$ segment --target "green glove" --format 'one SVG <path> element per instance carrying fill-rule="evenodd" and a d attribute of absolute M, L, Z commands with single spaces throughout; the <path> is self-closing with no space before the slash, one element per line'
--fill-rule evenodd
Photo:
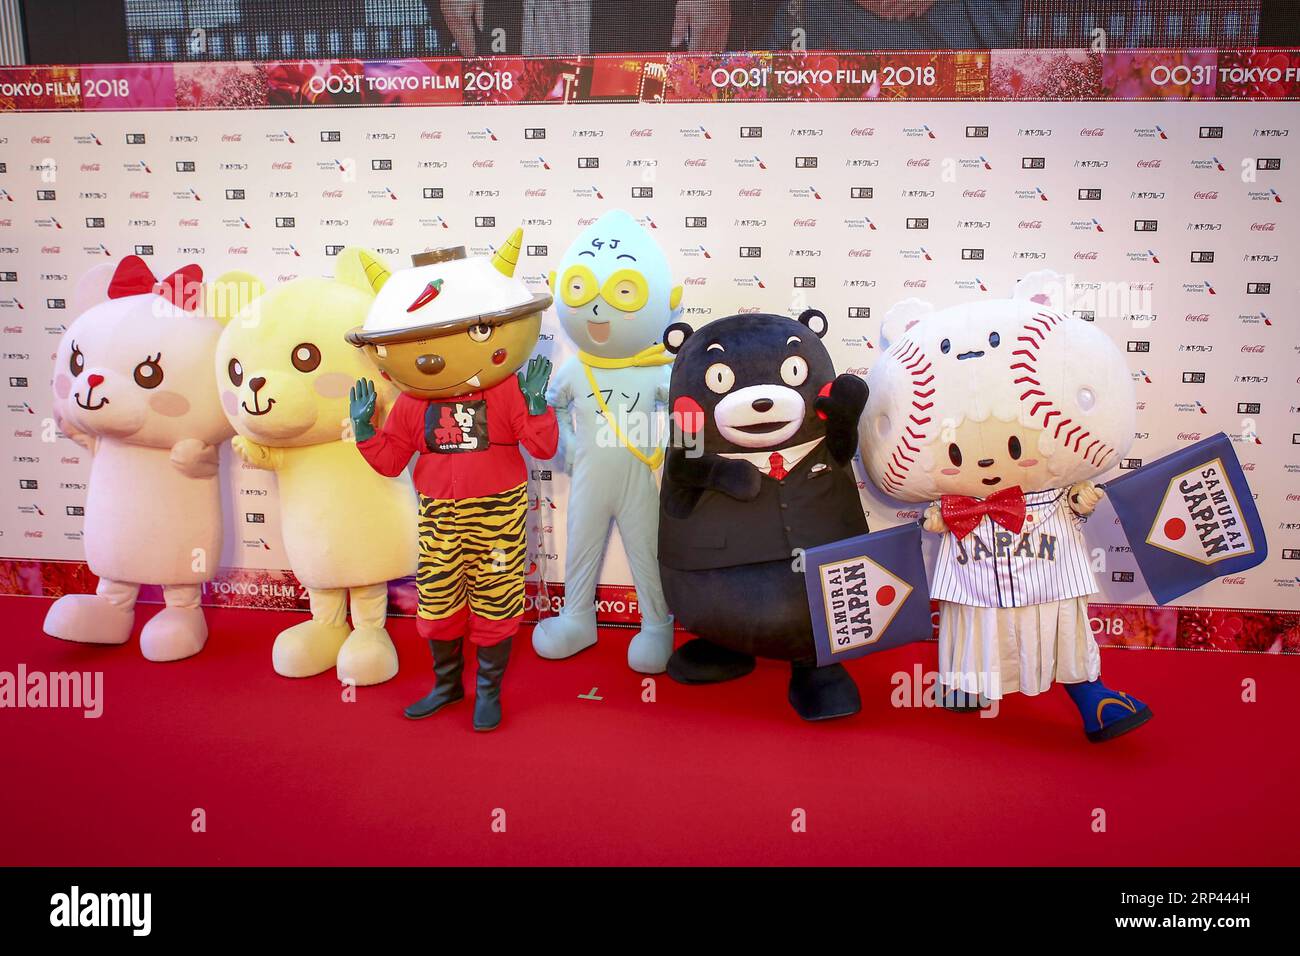
<path fill-rule="evenodd" d="M 546 411 L 547 405 L 545 394 L 552 367 L 550 360 L 543 356 L 535 356 L 529 360 L 526 371 L 519 374 L 520 389 L 525 398 L 529 415 L 539 415 Z"/>
<path fill-rule="evenodd" d="M 376 409 L 377 395 L 374 384 L 366 379 L 358 379 L 355 385 L 351 388 L 349 410 L 353 425 L 354 436 L 357 442 L 362 442 L 374 437 L 376 433 L 373 422 Z"/>

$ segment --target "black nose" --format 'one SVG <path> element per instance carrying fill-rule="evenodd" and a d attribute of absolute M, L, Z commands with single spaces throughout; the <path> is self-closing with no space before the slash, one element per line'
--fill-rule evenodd
<path fill-rule="evenodd" d="M 255 395 L 266 383 L 266 379 L 263 377 L 255 377 L 249 380 L 249 387 Z"/>
<path fill-rule="evenodd" d="M 443 370 L 445 366 L 445 361 L 442 356 L 435 354 L 425 354 L 417 357 L 416 362 L 417 369 L 422 373 L 428 375 L 433 375 L 437 374 Z"/>
<path fill-rule="evenodd" d="M 770 410 L 775 403 L 770 399 L 763 398 L 754 400 L 751 404 L 754 410 L 761 413 Z"/>
<path fill-rule="evenodd" d="M 983 459 L 978 461 L 978 465 L 981 467 L 991 467 L 994 463 L 994 459 Z"/>

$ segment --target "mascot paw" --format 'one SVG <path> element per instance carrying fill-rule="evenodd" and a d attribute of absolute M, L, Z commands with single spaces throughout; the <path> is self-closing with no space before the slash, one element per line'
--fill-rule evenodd
<path fill-rule="evenodd" d="M 270 457 L 266 448 L 242 436 L 238 435 L 231 439 L 231 446 L 235 453 L 244 461 L 254 468 L 267 468 Z"/>
<path fill-rule="evenodd" d="M 384 628 L 359 628 L 349 635 L 338 652 L 336 666 L 338 680 L 358 686 L 372 686 L 389 680 L 398 673 L 398 655 L 390 637 Z"/>
<path fill-rule="evenodd" d="M 56 600 L 47 613 L 43 627 L 45 634 L 59 639 L 82 643 L 113 645 L 128 642 L 134 623 L 134 608 L 122 608 L 95 594 L 68 594 Z"/>
<path fill-rule="evenodd" d="M 539 621 L 533 630 L 532 641 L 535 652 L 543 659 L 562 659 L 570 657 L 595 644 L 597 640 L 597 630 L 595 616 L 593 612 L 590 616 L 564 614 Z"/>
<path fill-rule="evenodd" d="M 924 513 L 923 528 L 926 532 L 933 533 L 941 533 L 946 531 L 946 524 L 943 518 L 940 506 L 936 504 L 930 504 Z"/>
<path fill-rule="evenodd" d="M 801 718 L 808 721 L 817 721 L 853 715 L 861 710 L 860 692 L 852 678 L 841 664 L 832 664 L 821 668 L 793 663 L 788 695 L 790 704 Z"/>
<path fill-rule="evenodd" d="M 273 666 L 276 673 L 282 676 L 297 678 L 317 675 L 333 668 L 349 632 L 347 624 L 333 625 L 312 619 L 303 622 L 280 632 L 273 645 Z"/>
<path fill-rule="evenodd" d="M 695 638 L 682 645 L 670 656 L 666 669 L 669 677 L 682 684 L 700 684 L 717 683 L 739 678 L 750 674 L 755 666 L 755 656 L 731 650 L 700 638 Z"/>
<path fill-rule="evenodd" d="M 150 661 L 161 662 L 180 660 L 194 655 L 203 649 L 209 634 L 202 609 L 195 607 L 166 607 L 145 624 L 140 634 L 140 643 L 143 656 Z"/>
<path fill-rule="evenodd" d="M 1091 481 L 1084 481 L 1071 486 L 1069 490 L 1069 500 L 1071 509 L 1081 516 L 1086 516 L 1092 513 L 1103 494 L 1102 490 Z"/>
<path fill-rule="evenodd" d="M 640 673 L 655 674 L 663 672 L 673 651 L 673 626 L 671 620 L 663 624 L 651 625 L 643 624 L 642 628 L 630 641 L 628 649 L 628 663 L 630 668 Z"/>
<path fill-rule="evenodd" d="M 217 448 L 198 439 L 190 438 L 181 440 L 172 446 L 170 457 L 172 464 L 187 477 L 196 478 L 212 477 L 219 471 L 219 453 Z"/>

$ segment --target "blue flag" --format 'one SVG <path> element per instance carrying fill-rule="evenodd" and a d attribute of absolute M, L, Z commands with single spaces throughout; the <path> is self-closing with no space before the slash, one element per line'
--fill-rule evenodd
<path fill-rule="evenodd" d="M 921 546 L 921 529 L 916 522 L 806 550 L 805 577 L 813 627 L 818 666 L 840 662 L 880 650 L 930 638 L 932 631 L 929 593 Z"/>
<path fill-rule="evenodd" d="M 1214 579 L 1253 568 L 1267 558 L 1267 542 L 1253 496 L 1229 438 L 1221 432 L 1106 483 L 1104 488 L 1122 525 L 1138 565 L 1155 600 L 1163 605 Z"/>

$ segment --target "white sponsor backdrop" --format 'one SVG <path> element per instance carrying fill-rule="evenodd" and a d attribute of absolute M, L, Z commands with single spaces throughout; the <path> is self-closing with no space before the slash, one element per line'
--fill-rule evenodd
<path fill-rule="evenodd" d="M 85 268 L 140 251 L 159 275 L 195 260 L 210 278 L 230 268 L 248 269 L 270 283 L 331 271 L 330 251 L 349 243 L 374 247 L 396 263 L 430 246 L 462 243 L 481 254 L 522 223 L 527 251 L 520 270 L 537 290 L 577 230 L 610 208 L 626 207 L 652 228 L 684 285 L 687 318 L 698 322 L 740 311 L 822 308 L 832 321 L 827 341 L 840 369 L 864 373 L 873 360 L 880 318 L 899 299 L 917 295 L 941 306 L 972 297 L 1008 295 L 1016 276 L 1047 267 L 1075 281 L 1074 308 L 1086 311 L 1128 352 L 1140 405 L 1132 459 L 1149 460 L 1222 429 L 1234 437 L 1270 536 L 1271 556 L 1263 567 L 1197 591 L 1186 604 L 1300 609 L 1300 560 L 1300 477 L 1296 232 L 1286 212 L 1299 198 L 1291 103 L 997 103 L 993 102 L 342 108 L 185 113 L 11 114 L 0 117 L 0 286 L 7 421 L 0 550 L 7 557 L 78 560 L 88 458 L 67 440 L 43 441 L 52 353 L 69 314 L 57 308 Z M 274 478 L 227 463 L 227 541 L 223 563 L 233 567 L 283 569 Z M 544 578 L 561 578 L 566 480 L 541 466 L 535 476 L 537 560 Z M 1141 582 L 1113 581 L 1136 568 L 1105 505 L 1087 528 L 1104 564 L 1103 597 L 1118 603 L 1151 601 Z M 895 524 L 915 513 L 865 488 L 862 496 L 874 528 Z M 552 319 L 541 347 L 559 362 L 571 348 Z M 627 567 L 615 553 L 603 580 L 626 584 Z"/>

